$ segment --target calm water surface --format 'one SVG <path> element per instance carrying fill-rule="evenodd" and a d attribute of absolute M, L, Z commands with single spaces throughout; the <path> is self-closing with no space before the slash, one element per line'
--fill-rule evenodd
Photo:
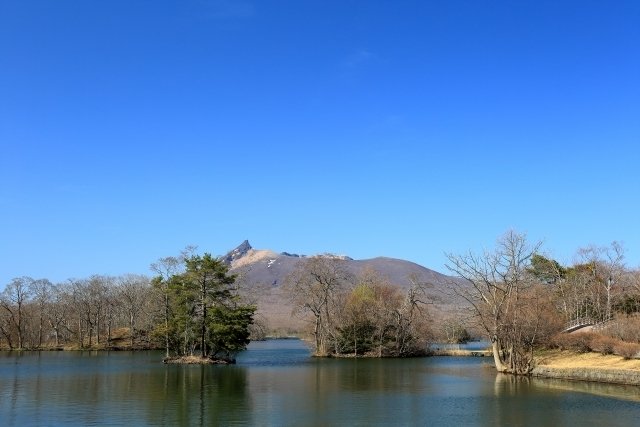
<path fill-rule="evenodd" d="M 437 357 L 420 359 L 386 360 L 313 359 L 301 340 L 276 340 L 252 343 L 247 351 L 240 355 L 236 366 L 192 366 L 162 365 L 160 352 L 54 352 L 0 353 L 0 425 L 13 426 L 44 425 L 174 425 L 341 426 L 406 425 L 481 426 L 640 426 L 640 387 L 618 386 L 550 380 L 520 379 L 495 374 L 488 358 L 465 358 Z"/>

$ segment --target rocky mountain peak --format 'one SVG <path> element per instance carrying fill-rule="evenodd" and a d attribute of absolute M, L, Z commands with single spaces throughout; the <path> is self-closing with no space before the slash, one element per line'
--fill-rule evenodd
<path fill-rule="evenodd" d="M 241 244 L 234 249 L 229 252 L 224 256 L 221 259 L 225 264 L 230 265 L 235 261 L 241 258 L 246 255 L 249 251 L 253 249 L 248 240 L 244 240 Z"/>

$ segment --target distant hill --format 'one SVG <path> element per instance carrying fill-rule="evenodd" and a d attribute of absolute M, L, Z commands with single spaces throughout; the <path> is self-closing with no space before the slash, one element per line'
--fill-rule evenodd
<path fill-rule="evenodd" d="M 298 318 L 291 318 L 291 309 L 281 289 L 286 277 L 308 256 L 293 253 L 254 249 L 246 239 L 237 247 L 221 258 L 230 268 L 231 272 L 238 274 L 242 281 L 251 289 L 256 289 L 253 293 L 257 300 L 260 315 L 265 318 L 271 329 L 278 329 L 284 332 L 288 330 L 299 330 L 304 326 Z M 358 260 L 342 255 L 325 254 L 320 256 L 339 258 L 345 261 L 347 270 L 356 277 L 366 270 L 374 270 L 392 284 L 405 288 L 411 287 L 411 277 L 431 285 L 429 292 L 438 302 L 433 308 L 437 310 L 445 310 L 452 305 L 459 305 L 441 291 L 446 284 L 456 279 L 409 261 L 386 257 Z"/>

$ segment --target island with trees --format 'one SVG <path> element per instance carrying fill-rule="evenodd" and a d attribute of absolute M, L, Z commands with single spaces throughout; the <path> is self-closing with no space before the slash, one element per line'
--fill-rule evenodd
<path fill-rule="evenodd" d="M 161 333 L 164 337 L 166 355 L 164 363 L 235 363 L 235 353 L 245 349 L 249 342 L 250 328 L 256 307 L 245 303 L 233 287 L 236 277 L 229 274 L 227 265 L 205 252 L 204 256 L 192 255 L 184 259 L 184 272 L 158 276 L 151 281 L 153 285 L 162 294 L 164 302 L 164 322 L 155 331 Z"/>
<path fill-rule="evenodd" d="M 9 283 L 0 296 L 0 343 L 10 350 L 58 349 L 77 350 L 165 349 L 165 363 L 233 363 L 236 352 L 243 351 L 248 343 L 256 307 L 241 296 L 236 284 L 236 277 L 221 260 L 206 253 L 201 256 L 189 249 L 177 257 L 166 257 L 151 266 L 156 275 L 153 279 L 138 275 L 126 275 L 115 277 L 94 275 L 87 279 L 71 279 L 65 283 L 54 284 L 45 279 L 35 280 L 29 277 L 16 278 Z"/>
<path fill-rule="evenodd" d="M 429 302 L 425 290 L 427 285 L 412 278 L 412 286 L 403 293 L 400 288 L 389 283 L 375 271 L 366 271 L 359 277 L 354 277 L 344 267 L 344 259 L 328 256 L 315 256 L 307 259 L 288 277 L 285 287 L 296 314 L 307 315 L 310 319 L 315 355 L 333 357 L 401 357 L 426 355 L 431 337 L 426 306 Z"/>

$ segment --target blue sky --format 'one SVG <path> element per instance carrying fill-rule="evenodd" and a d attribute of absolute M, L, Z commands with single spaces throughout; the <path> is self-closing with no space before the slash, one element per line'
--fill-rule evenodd
<path fill-rule="evenodd" d="M 254 247 L 301 253 L 335 252 L 362 259 L 382 255 L 408 259 L 444 272 L 445 254 L 492 247 L 497 237 L 510 228 L 527 233 L 531 240 L 544 240 L 545 251 L 566 264 L 579 247 L 623 241 L 629 266 L 640 266 L 640 171 L 640 4 L 636 1 L 273 1 L 193 0 L 171 1 L 0 0 L 0 285 L 21 274 L 58 281 L 95 274 L 148 273 L 148 264 L 193 243 L 201 250 L 220 255 L 248 238 Z"/>

